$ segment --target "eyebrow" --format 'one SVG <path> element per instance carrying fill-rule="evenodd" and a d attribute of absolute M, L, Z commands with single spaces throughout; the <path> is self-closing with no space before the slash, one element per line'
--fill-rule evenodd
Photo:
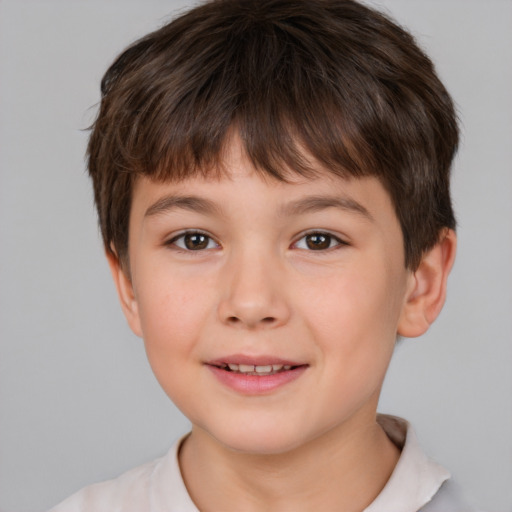
<path fill-rule="evenodd" d="M 220 207 L 215 203 L 207 199 L 193 196 L 170 195 L 171 196 L 166 196 L 153 203 L 145 212 L 144 217 L 148 217 L 168 212 L 176 209 L 180 209 L 207 214 L 221 214 Z"/>
<path fill-rule="evenodd" d="M 330 208 L 336 208 L 359 214 L 371 221 L 375 221 L 368 210 L 358 202 L 348 197 L 326 196 L 311 196 L 294 201 L 284 205 L 278 213 L 282 216 L 288 216 L 306 213 L 311 213 L 321 211 Z M 170 195 L 162 198 L 153 203 L 145 212 L 144 217 L 149 217 L 177 209 L 181 209 L 206 214 L 222 214 L 221 209 L 218 204 L 208 199 L 195 196 Z"/>
<path fill-rule="evenodd" d="M 375 221 L 370 212 L 361 204 L 353 199 L 347 197 L 329 196 L 312 196 L 306 198 L 300 199 L 284 205 L 280 213 L 282 215 L 295 215 L 303 213 L 311 213 L 321 211 L 328 208 L 335 208 L 340 209 L 358 214 L 366 218 L 371 221 Z"/>

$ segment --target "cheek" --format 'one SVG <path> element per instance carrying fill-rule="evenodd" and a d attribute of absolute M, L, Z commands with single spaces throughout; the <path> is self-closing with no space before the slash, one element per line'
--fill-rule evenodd
<path fill-rule="evenodd" d="M 178 275 L 166 279 L 165 274 L 157 273 L 159 280 L 146 281 L 147 285 L 138 291 L 137 297 L 143 337 L 150 360 L 153 366 L 153 360 L 160 359 L 167 364 L 191 353 L 199 337 L 202 321 L 211 309 L 209 297 L 205 294 L 204 286 L 199 279 L 183 279 Z"/>
<path fill-rule="evenodd" d="M 146 354 L 154 375 L 162 388 L 175 404 L 181 409 L 188 403 L 193 403 L 194 397 L 188 394 L 195 388 L 189 383 L 197 378 L 194 365 L 189 364 L 197 358 L 194 352 L 197 346 L 197 341 L 200 337 L 201 295 L 197 293 L 193 287 L 181 285 L 179 281 L 174 280 L 167 282 L 161 280 L 156 284 L 141 292 L 138 298 L 142 330 Z"/>
<path fill-rule="evenodd" d="M 342 365 L 349 379 L 357 379 L 363 368 L 380 373 L 384 371 L 391 356 L 395 342 L 397 325 L 401 307 L 400 294 L 394 291 L 398 285 L 395 281 L 395 274 L 384 268 L 381 263 L 352 268 L 348 271 L 329 276 L 324 279 L 315 281 L 314 286 L 309 288 L 310 293 L 302 295 L 301 316 L 307 323 L 307 328 L 317 341 L 318 348 L 323 357 Z"/>
<path fill-rule="evenodd" d="M 391 299 L 382 279 L 377 275 L 358 276 L 354 273 L 333 287 L 333 280 L 330 280 L 329 292 L 322 294 L 322 300 L 317 300 L 312 310 L 307 327 L 316 343 L 317 354 L 323 369 L 320 379 L 326 389 L 324 407 L 331 409 L 342 412 L 357 409 L 365 403 L 373 396 L 377 397 L 395 347 L 396 322 L 394 309 L 389 306 Z M 304 307 L 308 308 L 308 302 L 304 300 Z"/>
<path fill-rule="evenodd" d="M 296 295 L 302 298 L 303 318 L 309 318 L 314 326 L 322 326 L 327 329 L 331 328 L 334 334 L 368 332 L 378 328 L 379 324 L 391 322 L 396 305 L 390 293 L 391 288 L 387 284 L 383 273 L 367 268 L 360 271 L 351 269 L 346 272 L 341 272 L 337 275 L 333 274 L 316 279 L 307 286 L 302 286 L 302 293 Z M 304 290 L 309 290 L 305 294 Z"/>

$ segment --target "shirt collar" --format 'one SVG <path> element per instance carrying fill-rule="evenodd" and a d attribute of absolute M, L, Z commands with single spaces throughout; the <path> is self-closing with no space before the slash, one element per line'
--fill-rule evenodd
<path fill-rule="evenodd" d="M 407 421 L 397 417 L 379 414 L 377 420 L 388 436 L 401 451 L 401 455 L 390 478 L 384 488 L 374 501 L 366 508 L 364 512 L 409 512 L 413 510 L 418 510 L 431 500 L 445 481 L 450 478 L 450 474 L 446 469 L 427 457 L 421 448 L 414 430 Z"/>

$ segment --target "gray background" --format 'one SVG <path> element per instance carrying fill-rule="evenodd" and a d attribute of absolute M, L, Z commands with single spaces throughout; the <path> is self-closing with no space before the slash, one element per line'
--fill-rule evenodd
<path fill-rule="evenodd" d="M 0 10 L 0 510 L 14 512 L 43 510 L 86 484 L 113 476 L 162 453 L 187 427 L 187 422 L 161 392 L 149 369 L 140 339 L 134 337 L 125 325 L 102 254 L 89 184 L 84 171 L 85 128 L 92 121 L 99 95 L 99 81 L 110 60 L 128 43 L 158 25 L 190 1 L 128 1 L 2 0 Z M 508 0 L 383 0 L 378 3 L 412 30 L 437 63 L 439 71 L 458 104 L 463 127 L 462 147 L 455 166 L 453 195 L 459 220 L 459 252 L 445 309 L 429 334 L 418 340 L 406 340 L 398 347 L 384 388 L 380 410 L 408 417 L 413 422 L 428 453 L 450 468 L 472 502 L 489 511 L 512 511 L 512 112 L 512 2 Z"/>

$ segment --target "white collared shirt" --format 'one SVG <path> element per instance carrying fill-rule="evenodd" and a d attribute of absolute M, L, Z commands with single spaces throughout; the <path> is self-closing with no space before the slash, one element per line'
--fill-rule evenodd
<path fill-rule="evenodd" d="M 179 469 L 178 454 L 181 439 L 169 451 L 165 456 L 131 470 L 112 480 L 91 485 L 78 492 L 54 508 L 49 512 L 199 512 L 188 494 Z M 427 457 L 420 447 L 416 436 L 411 426 L 405 420 L 392 416 L 378 415 L 378 421 L 388 436 L 401 450 L 401 456 L 389 480 L 379 495 L 363 512 L 464 512 L 470 511 L 454 494 L 447 481 L 450 477 L 450 472 Z"/>

